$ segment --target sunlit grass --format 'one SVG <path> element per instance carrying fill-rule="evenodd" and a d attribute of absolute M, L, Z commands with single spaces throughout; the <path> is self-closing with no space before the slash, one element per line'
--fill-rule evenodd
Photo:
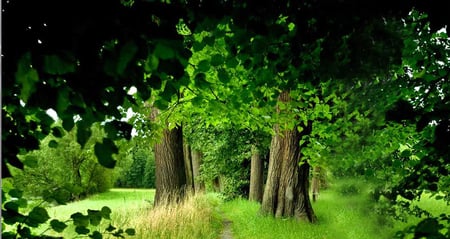
<path fill-rule="evenodd" d="M 148 208 L 152 206 L 155 193 L 155 189 L 111 189 L 107 192 L 95 195 L 94 195 L 84 200 L 73 202 L 66 205 L 62 205 L 50 208 L 48 211 L 51 218 L 56 218 L 60 219 L 69 218 L 72 213 L 77 212 L 86 212 L 87 209 L 100 210 L 104 206 L 110 207 L 113 211 L 113 216 L 117 214 L 121 209 L 132 210 L 141 210 L 144 208 Z"/>
<path fill-rule="evenodd" d="M 182 239 L 197 238 L 214 239 L 218 238 L 221 226 L 221 219 L 216 209 L 218 205 L 219 201 L 214 195 L 200 195 L 188 198 L 185 202 L 175 205 L 159 207 L 152 210 L 143 211 L 136 215 L 131 215 L 125 216 L 134 219 L 130 221 L 130 225 L 135 226 L 137 230 L 136 238 L 168 238 L 166 239 L 178 238 Z"/>
<path fill-rule="evenodd" d="M 331 185 L 330 189 L 322 191 L 318 201 L 312 204 L 319 222 L 312 224 L 297 221 L 293 219 L 277 219 L 259 214 L 260 204 L 241 199 L 224 202 L 215 194 L 198 195 L 193 197 L 189 197 L 186 201 L 177 205 L 153 208 L 153 198 L 156 190 L 126 189 L 113 189 L 108 192 L 96 195 L 87 199 L 66 205 L 49 208 L 49 215 L 53 218 L 57 218 L 63 221 L 70 218 L 71 214 L 75 212 L 86 213 L 87 209 L 101 209 L 104 205 L 112 208 L 111 223 L 115 226 L 123 229 L 130 228 L 136 229 L 136 235 L 131 238 L 188 238 L 219 238 L 222 228 L 222 220 L 226 219 L 232 221 L 233 238 L 242 239 L 303 238 L 376 239 L 392 238 L 395 232 L 403 229 L 409 225 L 413 225 L 422 220 L 410 216 L 408 222 L 396 221 L 375 212 L 376 204 L 369 196 L 370 185 L 366 182 L 351 180 L 340 180 Z M 415 202 L 435 215 L 445 212 L 450 214 L 450 209 L 444 202 L 434 200 L 425 194 L 419 202 Z M 72 226 L 65 230 L 64 238 L 73 238 L 77 236 Z M 106 222 L 93 230 L 104 230 L 110 222 Z"/>
<path fill-rule="evenodd" d="M 307 239 L 311 238 L 368 239 L 388 239 L 392 238 L 398 230 L 402 230 L 409 225 L 413 225 L 422 220 L 411 216 L 407 222 L 401 222 L 380 214 L 375 211 L 375 202 L 369 197 L 370 184 L 367 182 L 351 180 L 343 180 L 332 184 L 330 189 L 321 192 L 319 200 L 312 204 L 318 220 L 316 224 L 310 224 L 290 219 L 276 219 L 272 217 L 261 216 L 259 212 L 260 208 L 260 204 L 242 199 L 226 202 L 220 206 L 226 217 L 233 222 L 232 226 L 233 230 L 234 238 L 241 239 L 251 239 L 292 238 Z M 434 200 L 424 195 L 418 204 L 436 215 L 445 212 L 450 214 L 450 209 L 444 202 Z"/>
<path fill-rule="evenodd" d="M 76 212 L 80 212 L 86 214 L 87 209 L 99 210 L 104 206 L 109 206 L 112 210 L 111 221 L 104 223 L 97 227 L 92 227 L 89 229 L 103 232 L 110 223 L 116 227 L 124 229 L 129 228 L 134 228 L 137 234 L 131 238 L 198 238 L 217 238 L 220 232 L 221 224 L 221 218 L 216 210 L 221 200 L 214 194 L 191 196 L 184 202 L 176 205 L 153 208 L 153 201 L 155 190 L 123 189 L 112 189 L 108 192 L 96 195 L 81 201 L 54 207 L 48 209 L 50 217 L 64 221 L 70 218 L 70 215 Z M 69 227 L 64 231 L 63 238 L 73 238 L 78 235 L 74 232 L 74 227 Z M 41 228 L 43 231 L 46 227 Z"/>

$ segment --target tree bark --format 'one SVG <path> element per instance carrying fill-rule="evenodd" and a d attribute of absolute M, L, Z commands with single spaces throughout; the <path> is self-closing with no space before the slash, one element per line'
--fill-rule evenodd
<path fill-rule="evenodd" d="M 156 173 L 156 185 L 155 206 L 164 205 L 172 203 L 176 203 L 184 199 L 187 186 L 183 150 L 182 129 L 180 125 L 171 130 L 165 129 L 161 140 L 162 141 L 154 145 Z"/>
<path fill-rule="evenodd" d="M 301 155 L 300 152 L 300 140 L 304 134 L 309 134 L 308 130 L 298 131 L 297 127 L 287 130 L 281 130 L 279 126 L 275 125 L 275 134 L 272 138 L 270 152 L 268 177 L 266 183 L 261 209 L 264 214 L 273 215 L 276 217 L 294 217 L 301 220 L 304 220 L 315 223 L 316 219 L 309 196 L 309 172 L 310 168 L 308 162 L 303 162 L 299 165 Z M 283 102 L 290 101 L 289 92 L 285 91 L 279 96 L 279 100 Z M 278 114 L 281 111 L 277 110 Z"/>
<path fill-rule="evenodd" d="M 200 165 L 202 164 L 202 160 L 203 156 L 201 151 L 197 150 L 193 150 L 191 151 L 192 155 L 192 165 L 193 171 L 194 189 L 195 193 L 204 192 L 205 190 L 205 186 L 203 181 L 199 180 L 200 170 Z"/>
<path fill-rule="evenodd" d="M 250 183 L 249 196 L 249 200 L 253 201 L 262 202 L 263 192 L 263 170 L 264 162 L 260 152 L 257 147 L 253 145 L 252 148 L 251 164 Z"/>
<path fill-rule="evenodd" d="M 193 192 L 195 191 L 194 185 L 193 166 L 192 158 L 191 153 L 191 148 L 189 144 L 184 144 L 184 152 L 183 150 L 184 156 L 184 160 L 186 173 L 187 185 L 187 190 Z"/>
<path fill-rule="evenodd" d="M 321 173 L 321 169 L 319 166 L 315 166 L 313 170 L 312 181 L 311 179 L 312 194 L 313 202 L 314 202 L 318 199 L 320 190 L 320 184 L 321 180 L 320 179 Z"/>

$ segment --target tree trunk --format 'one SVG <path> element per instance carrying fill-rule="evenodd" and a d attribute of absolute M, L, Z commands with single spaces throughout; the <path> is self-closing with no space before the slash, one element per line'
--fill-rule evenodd
<path fill-rule="evenodd" d="M 319 166 L 315 166 L 317 167 L 314 167 L 313 172 L 311 183 L 312 190 L 312 194 L 313 202 L 314 202 L 318 199 L 320 188 L 321 179 L 320 181 L 321 173 L 321 169 Z"/>
<path fill-rule="evenodd" d="M 251 166 L 250 183 L 249 196 L 249 200 L 253 201 L 262 202 L 263 192 L 263 170 L 264 162 L 262 157 L 257 147 L 253 145 L 252 147 Z"/>
<path fill-rule="evenodd" d="M 310 133 L 305 129 L 300 133 L 297 128 L 286 130 L 281 130 L 277 124 L 275 127 L 275 134 L 272 138 L 270 153 L 268 175 L 265 188 L 261 210 L 265 214 L 273 215 L 276 217 L 294 217 L 301 220 L 305 220 L 311 222 L 315 222 L 316 218 L 312 208 L 309 196 L 309 163 L 303 162 L 299 167 L 300 157 L 300 140 L 302 136 Z M 280 101 L 286 102 L 290 101 L 289 92 L 282 92 L 279 98 Z"/>
<path fill-rule="evenodd" d="M 182 127 L 176 127 L 171 130 L 165 129 L 163 132 L 163 136 L 160 143 L 155 144 L 154 150 L 155 154 L 156 178 L 156 185 L 155 206 L 163 205 L 172 203 L 176 203 L 180 201 L 184 198 L 187 185 L 183 152 Z"/>
<path fill-rule="evenodd" d="M 203 157 L 202 153 L 198 150 L 193 150 L 191 151 L 192 155 L 192 163 L 193 173 L 194 187 L 195 193 L 197 193 L 205 191 L 205 186 L 203 181 L 199 180 L 200 170 L 200 166 L 202 162 L 202 157 Z"/>
<path fill-rule="evenodd" d="M 184 159 L 187 181 L 187 190 L 193 192 L 195 191 L 194 185 L 193 166 L 191 152 L 191 148 L 189 144 L 184 144 L 184 152 L 183 150 L 184 155 Z"/>

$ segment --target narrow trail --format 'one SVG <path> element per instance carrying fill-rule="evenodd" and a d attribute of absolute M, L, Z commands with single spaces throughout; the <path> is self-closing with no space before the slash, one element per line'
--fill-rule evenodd
<path fill-rule="evenodd" d="M 232 233 L 231 227 L 233 222 L 225 218 L 224 218 L 222 222 L 223 226 L 223 230 L 221 236 L 220 234 L 220 239 L 231 239 L 233 238 Z"/>

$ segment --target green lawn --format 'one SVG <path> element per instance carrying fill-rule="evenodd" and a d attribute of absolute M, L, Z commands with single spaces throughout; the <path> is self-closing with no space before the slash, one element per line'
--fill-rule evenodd
<path fill-rule="evenodd" d="M 241 199 L 223 202 L 217 194 L 209 194 L 189 200 L 184 204 L 169 208 L 153 209 L 152 204 L 155 191 L 139 189 L 112 189 L 108 192 L 90 197 L 84 200 L 50 208 L 49 216 L 65 221 L 74 212 L 86 213 L 87 209 L 100 209 L 104 206 L 108 206 L 113 210 L 111 224 L 123 228 L 134 227 L 138 233 L 134 238 L 218 238 L 221 231 L 222 219 L 232 220 L 232 227 L 233 238 L 240 239 L 305 238 L 374 239 L 392 238 L 394 233 L 409 224 L 390 220 L 374 212 L 374 205 L 365 192 L 360 192 L 343 196 L 338 187 L 331 187 L 331 189 L 321 192 L 319 200 L 312 205 L 319 221 L 314 224 L 302 223 L 292 219 L 275 219 L 271 217 L 264 217 L 259 214 L 260 204 Z M 437 202 L 425 196 L 418 203 L 436 214 L 444 212 L 450 213 L 449 207 L 441 201 Z M 72 228 L 67 228 L 64 238 L 72 238 L 76 236 Z M 412 219 L 409 223 L 416 223 L 420 219 Z M 102 224 L 103 230 L 108 224 Z"/>

